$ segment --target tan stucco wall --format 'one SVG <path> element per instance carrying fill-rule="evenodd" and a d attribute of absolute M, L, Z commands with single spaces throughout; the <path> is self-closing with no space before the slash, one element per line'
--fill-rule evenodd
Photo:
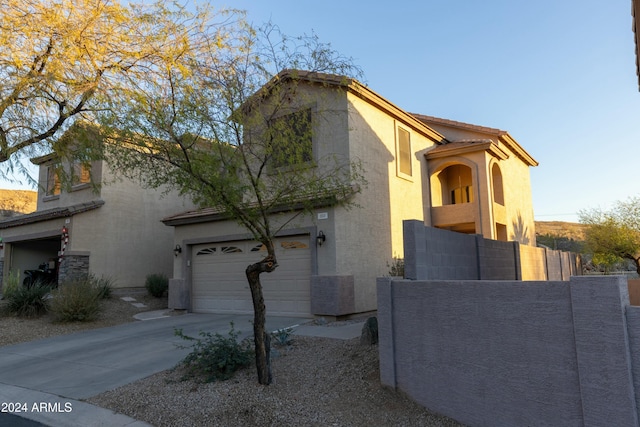
<path fill-rule="evenodd" d="M 515 155 L 511 155 L 507 160 L 498 162 L 502 172 L 506 215 L 507 213 L 507 234 L 509 240 L 518 240 L 523 244 L 536 246 L 534 215 L 531 192 L 530 169 L 527 165 L 518 159 Z M 519 229 L 524 230 L 524 234 L 518 231 Z M 516 238 L 522 234 L 522 239 Z M 520 226 L 520 219 L 523 227 Z M 489 168 L 489 177 L 491 172 Z"/>
<path fill-rule="evenodd" d="M 376 305 L 375 278 L 388 274 L 393 257 L 403 257 L 402 220 L 415 219 L 430 223 L 428 187 L 423 185 L 426 180 L 426 162 L 423 153 L 435 143 L 423 135 L 400 117 L 395 118 L 356 96 L 349 94 L 349 146 L 351 159 L 361 159 L 368 184 L 356 198 L 357 208 L 349 210 L 340 209 L 336 213 L 336 275 L 354 275 L 356 311 L 374 310 Z M 396 131 L 398 125 L 410 133 L 412 156 L 412 174 L 410 178 L 398 176 L 396 161 Z"/>
<path fill-rule="evenodd" d="M 90 269 L 94 274 L 108 276 L 114 279 L 117 287 L 143 287 L 147 274 L 161 273 L 171 277 L 173 262 L 173 228 L 165 226 L 160 220 L 170 215 L 190 209 L 192 205 L 174 194 L 163 195 L 161 190 L 142 189 L 138 184 L 128 180 L 118 180 L 102 187 L 101 198 L 106 202 L 102 207 L 73 217 L 69 229 L 70 239 L 69 252 L 90 252 Z M 111 174 L 105 171 L 107 179 Z"/>
<path fill-rule="evenodd" d="M 520 255 L 522 278 L 523 281 L 541 280 L 548 280 L 546 273 L 545 256 L 545 252 L 540 248 L 524 245 L 520 245 Z"/>

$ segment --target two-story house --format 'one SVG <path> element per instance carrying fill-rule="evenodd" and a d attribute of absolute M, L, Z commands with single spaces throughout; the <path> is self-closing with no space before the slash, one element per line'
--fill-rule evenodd
<path fill-rule="evenodd" d="M 329 157 L 361 161 L 368 184 L 353 200 L 359 206 L 353 209 L 325 206 L 282 233 L 277 243 L 279 268 L 274 272 L 262 276 L 267 313 L 300 316 L 323 315 L 337 316 L 376 310 L 375 278 L 389 274 L 389 265 L 394 257 L 403 257 L 403 219 L 418 219 L 429 225 L 499 240 L 516 240 L 523 244 L 536 245 L 530 186 L 529 168 L 538 164 L 508 133 L 500 130 L 408 113 L 357 81 L 340 76 L 299 72 L 282 72 L 275 81 L 287 85 L 293 78 L 300 79 L 292 103 L 313 116 L 312 157 L 317 160 Z M 183 250 L 174 261 L 173 278 L 170 282 L 170 306 L 201 312 L 252 313 L 251 297 L 244 272 L 246 267 L 262 257 L 261 246 L 252 240 L 244 229 L 212 209 L 201 209 L 167 217 L 164 224 L 175 227 L 175 243 Z"/>
<path fill-rule="evenodd" d="M 161 223 L 162 217 L 193 207 L 175 195 L 163 195 L 161 190 L 144 189 L 135 182 L 116 176 L 103 161 L 95 161 L 87 163 L 71 162 L 53 153 L 30 160 L 39 167 L 37 208 L 35 212 L 0 221 L 0 236 L 2 243 L 0 250 L 0 281 L 11 271 L 23 272 L 32 269 L 36 269 L 42 264 L 55 271 L 61 281 L 74 274 L 91 272 L 96 275 L 113 278 L 115 287 L 143 287 L 148 273 L 161 273 L 171 276 L 174 254 L 173 231 Z"/>

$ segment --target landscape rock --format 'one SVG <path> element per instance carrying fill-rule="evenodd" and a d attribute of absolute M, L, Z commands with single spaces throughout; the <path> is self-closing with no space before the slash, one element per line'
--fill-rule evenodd
<path fill-rule="evenodd" d="M 378 326 L 377 317 L 369 317 L 365 322 L 363 326 L 360 341 L 362 345 L 378 345 Z"/>

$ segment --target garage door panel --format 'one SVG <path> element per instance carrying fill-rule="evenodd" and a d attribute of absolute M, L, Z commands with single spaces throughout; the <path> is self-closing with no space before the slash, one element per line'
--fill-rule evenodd
<path fill-rule="evenodd" d="M 192 306 L 194 311 L 224 313 L 253 313 L 251 295 L 245 274 L 247 266 L 258 261 L 266 256 L 266 251 L 260 243 L 247 241 L 235 241 L 212 244 L 197 245 L 192 248 L 193 259 L 192 268 Z M 265 273 L 260 276 L 268 314 L 310 316 L 310 284 L 311 267 L 309 243 L 309 236 L 292 236 L 275 240 L 278 267 L 273 273 Z"/>
<path fill-rule="evenodd" d="M 236 298 L 230 299 L 225 299 L 218 297 L 202 297 L 194 300 L 193 311 L 198 312 L 233 313 L 244 314 L 249 314 L 253 313 L 253 305 L 248 301 Z M 211 307 L 216 307 L 214 312 Z"/>

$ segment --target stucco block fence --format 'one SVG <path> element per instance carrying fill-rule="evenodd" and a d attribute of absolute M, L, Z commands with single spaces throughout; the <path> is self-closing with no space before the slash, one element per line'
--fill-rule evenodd
<path fill-rule="evenodd" d="M 384 385 L 403 391 L 424 407 L 472 426 L 638 426 L 640 398 L 640 307 L 630 306 L 627 279 L 620 276 L 576 276 L 567 281 L 418 281 L 383 278 L 377 280 L 380 365 L 381 380 Z"/>
<path fill-rule="evenodd" d="M 581 259 L 577 254 L 525 245 L 512 241 L 506 242 L 486 239 L 479 235 L 464 234 L 426 226 L 420 220 L 404 220 L 403 225 L 405 278 L 417 280 L 569 280 L 569 277 L 582 274 Z"/>

